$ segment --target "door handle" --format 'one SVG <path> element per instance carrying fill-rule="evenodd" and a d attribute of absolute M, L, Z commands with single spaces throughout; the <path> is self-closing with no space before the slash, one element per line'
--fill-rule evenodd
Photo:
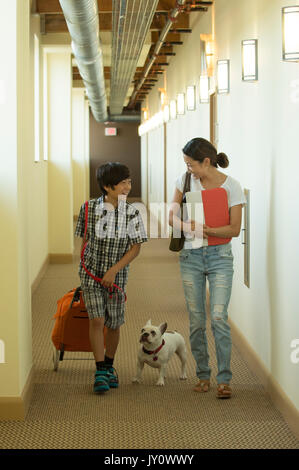
<path fill-rule="evenodd" d="M 243 240 L 245 240 L 245 236 L 244 232 L 246 232 L 246 229 L 242 229 L 242 242 L 240 242 L 244 245 L 246 245 L 246 242 Z"/>

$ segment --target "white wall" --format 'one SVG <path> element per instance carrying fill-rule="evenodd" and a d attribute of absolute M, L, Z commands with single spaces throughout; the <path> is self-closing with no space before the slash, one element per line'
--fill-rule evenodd
<path fill-rule="evenodd" d="M 31 311 L 28 241 L 29 228 L 28 211 L 28 189 L 30 185 L 29 171 L 34 145 L 31 129 L 33 113 L 31 95 L 30 57 L 29 0 L 18 2 L 13 0 L 8 3 L 0 0 L 0 9 L 6 13 L 0 16 L 0 49 L 1 55 L 0 94 L 0 206 L 2 229 L 0 233 L 1 247 L 1 267 L 0 274 L 1 296 L 0 338 L 5 348 L 5 363 L 0 363 L 0 416 L 7 403 L 1 401 L 1 397 L 19 397 L 23 389 L 32 366 Z"/>
<path fill-rule="evenodd" d="M 152 130 L 148 135 L 148 180 L 149 184 L 148 189 L 149 199 L 148 203 L 159 203 L 164 200 L 164 127 L 162 126 Z"/>
<path fill-rule="evenodd" d="M 72 91 L 72 157 L 73 179 L 73 207 L 74 215 L 78 215 L 83 201 L 86 200 L 86 195 L 85 160 L 85 153 L 86 149 L 85 136 L 86 131 L 85 120 L 85 107 L 84 88 L 73 88 Z"/>
<path fill-rule="evenodd" d="M 85 196 L 85 200 L 89 199 L 90 197 L 90 139 L 89 124 L 90 116 L 89 109 L 89 105 L 87 100 L 85 100 L 85 189 L 86 191 Z"/>
<path fill-rule="evenodd" d="M 182 149 L 189 140 L 195 137 L 203 137 L 209 139 L 210 135 L 210 104 L 200 104 L 199 99 L 199 79 L 201 71 L 200 56 L 200 34 L 210 34 L 212 29 L 211 20 L 211 11 L 200 15 L 195 13 L 190 16 L 192 31 L 191 35 L 185 34 L 183 37 L 184 44 L 180 46 L 174 46 L 175 56 L 170 58 L 169 65 L 166 70 L 166 85 L 168 102 L 177 98 L 177 94 L 182 92 L 186 93 L 187 86 L 196 85 L 197 89 L 196 96 L 196 111 L 186 111 L 186 114 L 168 122 L 166 126 L 166 186 L 167 202 L 171 201 L 174 191 L 174 183 L 177 177 L 186 170 L 183 158 Z M 160 77 L 154 89 L 150 92 L 148 101 L 150 117 L 160 110 L 159 93 L 158 88 L 164 88 L 164 76 L 158 76 Z M 151 132 L 148 136 L 148 145 L 151 146 L 151 140 L 155 134 Z M 164 202 L 164 195 L 162 194 L 161 202 Z"/>
<path fill-rule="evenodd" d="M 299 226 L 297 195 L 299 163 L 298 156 L 299 108 L 299 64 L 282 62 L 282 46 L 281 7 L 291 5 L 299 5 L 298 0 L 288 2 L 284 0 L 215 0 L 215 23 L 216 59 L 231 59 L 231 93 L 217 97 L 218 140 L 218 151 L 223 151 L 229 156 L 230 166 L 225 172 L 239 180 L 242 186 L 251 190 L 250 238 L 251 242 L 251 285 L 248 289 L 244 284 L 244 262 L 241 238 L 233 239 L 233 249 L 235 257 L 235 272 L 233 289 L 229 312 L 231 319 L 244 335 L 266 368 L 282 388 L 295 406 L 299 409 L 299 365 L 291 362 L 291 341 L 299 337 L 298 303 L 296 298 L 298 279 L 298 258 L 297 237 Z M 173 99 L 189 85 L 198 85 L 200 72 L 199 53 L 200 33 L 212 33 L 212 16 L 191 14 L 192 34 L 184 36 L 184 45 L 175 47 L 176 57 L 172 57 L 167 72 L 167 95 L 169 100 Z M 209 105 L 197 104 L 197 109 L 168 123 L 166 133 L 167 171 L 167 201 L 172 198 L 175 178 L 185 170 L 181 152 L 183 145 L 192 137 L 200 136 L 209 139 Z M 255 83 L 242 83 L 241 40 L 259 39 L 259 80 Z M 155 88 L 150 92 L 148 101 L 150 116 L 159 111 L 158 88 L 165 86 L 161 77 Z M 148 143 L 150 148 L 153 137 L 149 132 Z"/>
<path fill-rule="evenodd" d="M 49 48 L 48 55 L 48 88 L 49 92 L 48 103 L 48 151 L 49 159 L 48 182 L 49 243 L 49 253 L 54 254 L 73 255 L 73 189 L 72 166 L 72 138 L 71 134 L 72 116 L 71 110 L 72 98 L 72 80 L 71 57 L 70 47 L 60 48 L 53 48 L 53 53 Z"/>
<path fill-rule="evenodd" d="M 34 162 L 34 152 L 31 152 L 29 164 L 30 179 L 31 183 L 28 187 L 28 205 L 30 208 L 27 215 L 29 223 L 28 226 L 28 236 L 30 259 L 30 263 L 29 267 L 30 273 L 30 282 L 33 283 L 38 275 L 42 266 L 48 255 L 48 162 L 44 160 L 44 134 L 43 130 L 44 126 L 44 102 L 43 95 L 44 77 L 43 70 L 44 68 L 42 47 L 40 46 L 40 136 L 40 162 Z M 31 102 L 34 103 L 34 33 L 41 39 L 40 32 L 40 19 L 39 15 L 31 15 L 30 20 L 30 60 L 29 65 L 31 78 L 30 97 Z M 34 111 L 34 107 L 27 110 L 27 119 L 34 121 L 34 116 L 30 112 Z M 30 130 L 32 142 L 34 142 L 34 126 L 32 123 Z"/>
<path fill-rule="evenodd" d="M 141 136 L 141 198 L 143 203 L 147 206 L 148 200 L 148 165 L 147 146 L 147 142 L 148 138 L 146 133 L 146 135 Z"/>
<path fill-rule="evenodd" d="M 254 0 L 238 2 L 231 0 L 217 0 L 215 8 L 215 24 L 218 59 L 231 59 L 231 93 L 218 98 L 219 147 L 230 156 L 230 171 L 247 188 L 251 190 L 251 212 L 250 216 L 251 234 L 251 285 L 249 290 L 243 283 L 243 251 L 239 240 L 234 240 L 234 248 L 237 270 L 230 311 L 233 321 L 243 333 L 264 364 L 299 410 L 299 364 L 292 364 L 290 359 L 292 339 L 299 337 L 298 303 L 296 298 L 298 266 L 297 236 L 299 227 L 297 196 L 299 164 L 298 160 L 299 96 L 294 87 L 299 91 L 299 64 L 282 62 L 281 27 L 281 7 L 291 5 L 299 5 L 298 1 L 289 2 L 278 0 Z M 259 81 L 254 83 L 243 83 L 241 77 L 241 39 L 259 39 Z"/>

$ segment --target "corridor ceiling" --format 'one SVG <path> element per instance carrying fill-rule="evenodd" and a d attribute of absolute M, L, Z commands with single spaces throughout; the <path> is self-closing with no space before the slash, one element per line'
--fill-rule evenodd
<path fill-rule="evenodd" d="M 138 59 L 133 80 L 128 89 L 123 110 L 126 114 L 140 111 L 141 103 L 157 81 L 159 74 L 163 74 L 169 64 L 171 57 L 176 55 L 176 48 L 183 44 L 184 37 L 192 32 L 189 25 L 190 15 L 194 12 L 206 12 L 213 1 L 207 1 L 187 0 L 181 9 L 179 14 L 172 24 L 171 28 L 164 41 L 163 45 L 138 93 L 134 93 L 134 89 L 142 77 L 151 58 L 160 34 L 169 18 L 170 13 L 177 5 L 176 0 L 159 0 L 156 9 L 149 31 Z M 34 0 L 31 13 L 40 14 L 42 40 L 43 44 L 70 44 L 71 41 L 64 15 L 58 0 Z M 113 0 L 98 0 L 100 38 L 102 44 L 105 84 L 108 105 L 109 107 L 111 69 L 112 45 L 112 32 Z M 73 86 L 79 87 L 84 85 L 74 57 L 72 61 L 73 71 Z"/>

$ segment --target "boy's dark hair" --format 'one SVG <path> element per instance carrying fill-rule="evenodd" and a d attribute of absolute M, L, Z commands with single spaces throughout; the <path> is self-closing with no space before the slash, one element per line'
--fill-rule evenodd
<path fill-rule="evenodd" d="M 203 162 L 205 158 L 209 158 L 212 166 L 217 167 L 218 165 L 223 168 L 229 167 L 229 160 L 226 154 L 222 153 L 217 154 L 217 150 L 210 142 L 205 139 L 201 138 L 194 138 L 188 142 L 182 150 L 185 155 L 201 163 Z"/>
<path fill-rule="evenodd" d="M 110 187 L 113 189 L 115 185 L 126 179 L 130 178 L 130 172 L 127 166 L 117 162 L 109 162 L 105 164 L 100 166 L 96 171 L 96 175 L 98 184 L 103 194 L 106 195 L 107 193 L 103 186 Z"/>

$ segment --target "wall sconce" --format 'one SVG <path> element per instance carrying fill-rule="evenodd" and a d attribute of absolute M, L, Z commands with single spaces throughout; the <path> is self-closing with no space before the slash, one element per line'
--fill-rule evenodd
<path fill-rule="evenodd" d="M 138 126 L 138 134 L 140 137 L 144 135 L 145 133 L 145 128 L 144 124 L 142 124 Z"/>
<path fill-rule="evenodd" d="M 164 122 L 169 122 L 170 116 L 170 110 L 169 105 L 165 105 L 164 108 L 163 112 L 164 116 Z"/>
<path fill-rule="evenodd" d="M 242 40 L 242 79 L 244 81 L 254 81 L 258 80 L 258 40 Z"/>
<path fill-rule="evenodd" d="M 160 101 L 162 109 L 163 109 L 166 102 L 166 93 L 165 89 L 161 88 L 159 88 Z"/>
<path fill-rule="evenodd" d="M 177 96 L 177 114 L 180 115 L 184 115 L 185 113 L 185 94 L 183 93 L 179 93 Z"/>
<path fill-rule="evenodd" d="M 176 100 L 171 100 L 170 103 L 170 115 L 171 119 L 176 119 L 177 115 L 177 107 Z"/>
<path fill-rule="evenodd" d="M 216 80 L 214 76 L 210 76 L 212 77 L 209 77 L 209 94 L 210 96 L 214 94 L 215 94 L 216 90 Z"/>
<path fill-rule="evenodd" d="M 187 110 L 191 111 L 195 110 L 195 86 L 188 86 L 187 89 Z"/>
<path fill-rule="evenodd" d="M 200 103 L 209 103 L 209 78 L 207 75 L 204 75 L 200 76 Z"/>
<path fill-rule="evenodd" d="M 217 76 L 218 90 L 218 94 L 224 94 L 229 93 L 230 89 L 230 77 L 229 73 L 230 61 L 228 60 L 218 60 L 217 63 Z"/>
<path fill-rule="evenodd" d="M 290 7 L 286 7 L 282 8 L 282 20 L 283 42 L 283 61 L 299 61 L 299 32 L 298 34 L 299 26 L 299 6 L 294 6 Z"/>
<path fill-rule="evenodd" d="M 143 119 L 144 121 L 148 120 L 148 115 L 149 117 L 148 113 L 148 109 L 146 108 L 142 108 L 143 114 Z"/>
<path fill-rule="evenodd" d="M 153 121 L 152 128 L 156 128 L 161 126 L 164 122 L 164 116 L 162 111 L 160 111 L 153 116 Z"/>
<path fill-rule="evenodd" d="M 214 76 L 215 56 L 215 43 L 214 38 L 212 34 L 200 34 L 200 40 L 201 48 L 200 46 L 201 54 L 201 72 L 202 74 L 206 73 L 210 77 Z"/>
<path fill-rule="evenodd" d="M 205 50 L 207 65 L 208 76 L 210 77 L 213 75 L 214 71 L 214 41 L 210 40 L 211 41 L 207 41 L 205 45 Z"/>

